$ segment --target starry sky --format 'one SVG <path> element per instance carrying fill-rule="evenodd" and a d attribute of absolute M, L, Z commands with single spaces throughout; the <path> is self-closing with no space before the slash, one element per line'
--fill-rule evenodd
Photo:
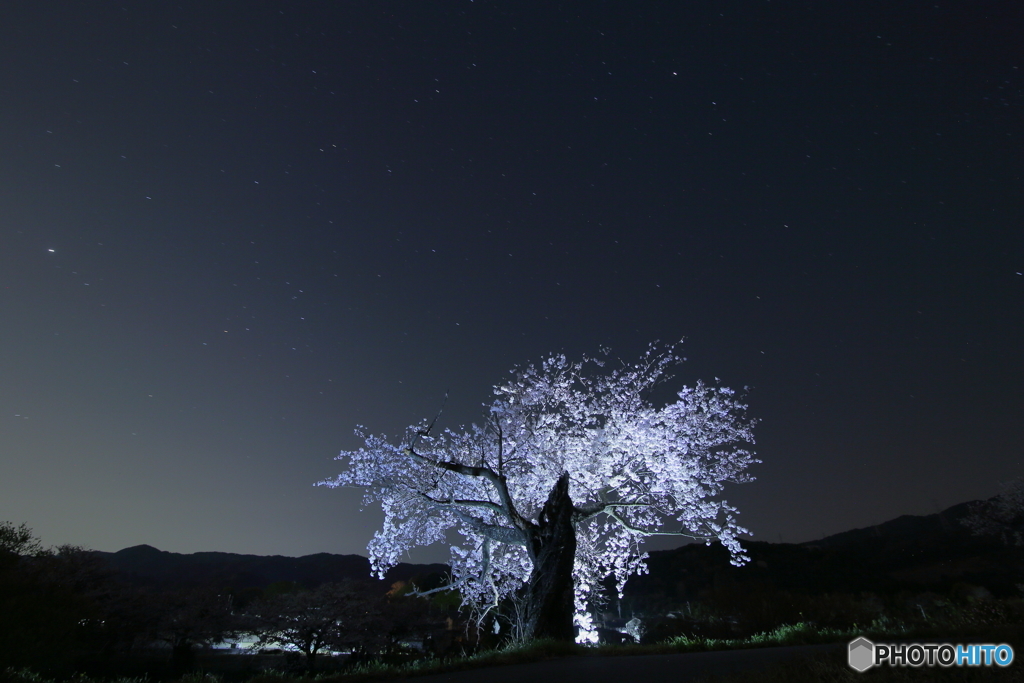
<path fill-rule="evenodd" d="M 71 543 L 109 552 L 142 543 L 177 552 L 220 551 L 262 554 L 361 553 L 381 519 L 379 510 L 360 511 L 360 492 L 312 486 L 338 472 L 337 452 L 358 446 L 354 426 L 392 435 L 435 413 L 450 392 L 441 423 L 452 428 L 478 419 L 494 385 L 513 367 L 558 351 L 576 357 L 608 345 L 625 360 L 637 357 L 651 341 L 687 340 L 677 382 L 713 381 L 748 390 L 750 413 L 758 418 L 756 482 L 725 490 L 756 540 L 798 542 L 995 494 L 1024 468 L 1024 54 L 1018 45 L 1024 10 L 1015 3 L 867 0 L 800 2 L 774 0 L 515 2 L 508 0 L 212 0 L 165 3 L 6 0 L 0 12 L 0 521 L 26 522 L 46 544 Z M 444 560 L 446 551 L 428 549 L 412 560 Z"/>

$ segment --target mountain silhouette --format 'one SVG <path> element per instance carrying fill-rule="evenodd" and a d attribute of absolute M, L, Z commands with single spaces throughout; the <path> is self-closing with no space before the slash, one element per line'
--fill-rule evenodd
<path fill-rule="evenodd" d="M 696 542 L 673 550 L 651 552 L 648 561 L 649 574 L 631 578 L 625 588 L 626 595 L 644 604 L 695 600 L 708 590 L 725 584 L 770 586 L 774 589 L 806 594 L 849 593 L 945 592 L 957 585 L 981 586 L 997 595 L 1016 595 L 1024 570 L 1020 553 L 992 538 L 975 536 L 959 522 L 974 503 L 969 501 L 928 516 L 905 515 L 874 526 L 846 531 L 819 540 L 798 544 L 772 543 L 744 540 L 742 544 L 751 562 L 741 567 L 731 566 L 729 552 L 718 543 L 708 547 Z"/>
<path fill-rule="evenodd" d="M 148 545 L 137 545 L 113 553 L 95 552 L 121 579 L 134 584 L 159 588 L 208 586 L 234 590 L 265 587 L 278 582 L 292 582 L 313 588 L 322 583 L 339 581 L 345 579 L 372 580 L 368 558 L 358 555 L 340 555 L 321 553 L 299 557 L 264 556 L 218 552 L 202 552 L 185 554 L 163 551 Z M 401 563 L 387 572 L 384 580 L 389 583 L 445 573 L 449 568 L 442 564 L 417 564 Z"/>
<path fill-rule="evenodd" d="M 957 583 L 980 585 L 997 594 L 1013 594 L 1024 573 L 1019 554 L 992 539 L 974 536 L 960 522 L 973 503 L 962 503 L 935 514 L 921 516 L 907 515 L 870 527 L 846 531 L 811 542 L 796 544 L 743 541 L 743 545 L 752 561 L 741 568 L 730 565 L 728 552 L 720 545 L 689 544 L 673 550 L 651 552 L 648 562 L 649 574 L 631 578 L 626 587 L 627 596 L 642 598 L 658 596 L 672 600 L 696 600 L 702 591 L 721 581 L 758 582 L 780 589 L 808 593 L 873 591 L 878 592 L 945 590 Z M 112 553 L 96 552 L 124 581 L 156 588 L 209 586 L 234 590 L 260 588 L 279 582 L 292 582 L 312 588 L 320 584 L 344 579 L 371 580 L 369 560 L 362 556 L 321 553 L 299 557 L 249 555 L 218 552 L 183 554 L 163 551 L 148 545 L 138 545 Z M 400 563 L 386 574 L 385 583 L 414 580 L 419 586 L 437 586 L 449 569 L 448 565 Z"/>

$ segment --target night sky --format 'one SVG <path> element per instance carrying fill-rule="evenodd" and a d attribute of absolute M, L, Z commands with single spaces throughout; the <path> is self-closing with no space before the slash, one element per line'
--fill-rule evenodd
<path fill-rule="evenodd" d="M 491 389 L 513 367 L 557 351 L 576 357 L 606 346 L 633 360 L 653 341 L 686 339 L 677 384 L 703 380 L 749 390 L 750 413 L 758 418 L 756 482 L 725 490 L 756 540 L 797 542 L 997 494 L 1000 483 L 1024 473 L 1024 8 L 1013 2 L 780 1 L 520 2 L 501 0 L 70 2 L 4 0 L 0 16 L 0 519 L 27 523 L 46 544 L 73 543 L 107 552 L 142 543 L 177 552 L 218 551 L 264 554 L 361 553 L 380 521 L 380 510 L 360 511 L 361 492 L 312 486 L 338 472 L 337 452 L 359 446 L 354 427 L 396 436 L 409 424 L 434 415 L 450 391 L 440 423 L 453 428 L 480 418 Z M 440 549 L 413 556 L 417 562 L 448 557 Z"/>

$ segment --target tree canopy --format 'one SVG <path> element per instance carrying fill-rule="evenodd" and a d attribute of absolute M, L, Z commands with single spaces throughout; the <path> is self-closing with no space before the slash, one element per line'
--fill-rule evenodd
<path fill-rule="evenodd" d="M 320 484 L 365 488 L 365 504 L 380 502 L 386 518 L 368 547 L 373 570 L 381 576 L 411 547 L 444 541 L 450 529 L 463 537 L 451 547 L 452 585 L 469 605 L 489 609 L 527 586 L 533 617 L 526 636 L 564 635 L 564 623 L 554 631 L 544 630 L 545 608 L 558 614 L 565 608 L 564 585 L 569 585 L 568 609 L 580 629 L 588 630 L 590 602 L 610 574 L 621 589 L 628 577 L 645 571 L 642 539 L 658 534 L 722 542 L 738 565 L 746 560 L 736 536 L 747 531 L 736 523 L 737 509 L 717 499 L 725 483 L 751 481 L 745 470 L 756 461 L 751 451 L 753 421 L 733 389 L 701 383 L 679 389 L 672 401 L 662 404 L 652 401 L 652 391 L 671 378 L 671 370 L 684 360 L 674 346 L 651 345 L 637 363 L 611 361 L 605 354 L 572 362 L 559 353 L 511 372 L 511 377 L 496 385 L 482 424 L 436 432 L 432 422 L 411 426 L 398 442 L 356 429 L 366 446 L 337 456 L 348 467 L 338 476 Z"/>
<path fill-rule="evenodd" d="M 388 630 L 384 613 L 385 602 L 383 596 L 375 595 L 351 579 L 339 582 L 322 584 L 313 590 L 297 589 L 275 594 L 250 606 L 248 610 L 249 619 L 258 634 L 258 647 L 285 645 L 296 648 L 306 656 L 307 666 L 312 670 L 317 655 L 324 650 L 380 645 L 387 638 Z"/>

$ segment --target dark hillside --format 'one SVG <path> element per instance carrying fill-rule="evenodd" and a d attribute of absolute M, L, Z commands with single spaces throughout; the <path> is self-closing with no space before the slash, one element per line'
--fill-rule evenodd
<path fill-rule="evenodd" d="M 183 554 L 162 551 L 147 545 L 139 545 L 113 553 L 95 552 L 123 579 L 133 584 L 159 588 L 212 586 L 237 590 L 263 587 L 280 582 L 294 582 L 312 589 L 322 583 L 346 579 L 371 580 L 369 560 L 359 555 L 337 555 L 322 553 L 300 557 L 262 556 L 214 552 Z M 416 577 L 426 577 L 447 571 L 447 566 L 439 564 L 419 565 L 402 563 L 390 570 L 385 580 L 388 584 Z"/>
<path fill-rule="evenodd" d="M 656 604 L 663 607 L 695 601 L 710 590 L 734 583 L 737 590 L 744 585 L 810 595 L 849 593 L 946 592 L 958 584 L 980 585 L 996 595 L 1014 595 L 1024 573 L 1018 554 L 991 539 L 976 537 L 959 523 L 971 503 L 963 503 L 936 514 L 924 516 L 904 516 L 876 526 L 848 531 L 805 544 L 780 544 L 752 541 L 742 543 L 753 561 L 740 568 L 730 565 L 728 553 L 721 545 L 690 544 L 673 550 L 652 552 L 648 564 L 651 574 L 632 578 L 626 586 L 626 600 L 649 609 Z"/>
<path fill-rule="evenodd" d="M 664 607 L 695 601 L 712 588 L 735 584 L 810 595 L 830 593 L 861 593 L 892 594 L 902 591 L 947 591 L 955 584 L 981 585 L 996 595 L 1013 595 L 1024 574 L 1019 555 L 990 539 L 975 537 L 959 523 L 971 503 L 961 504 L 934 515 L 901 517 L 872 527 L 848 531 L 802 545 L 745 541 L 743 545 L 753 561 L 740 568 L 730 565 L 727 551 L 719 545 L 690 544 L 673 550 L 650 553 L 649 574 L 632 578 L 626 586 L 626 602 Z M 134 584 L 158 588 L 212 586 L 237 590 L 260 588 L 279 582 L 293 582 L 312 588 L 322 583 L 346 578 L 370 580 L 369 561 L 363 556 L 320 553 L 301 557 L 261 556 L 214 552 L 177 554 L 142 545 L 111 553 L 96 553 L 124 579 Z M 419 565 L 402 563 L 388 572 L 386 584 L 413 579 L 420 585 L 437 585 L 440 576 L 449 569 L 443 564 Z"/>

